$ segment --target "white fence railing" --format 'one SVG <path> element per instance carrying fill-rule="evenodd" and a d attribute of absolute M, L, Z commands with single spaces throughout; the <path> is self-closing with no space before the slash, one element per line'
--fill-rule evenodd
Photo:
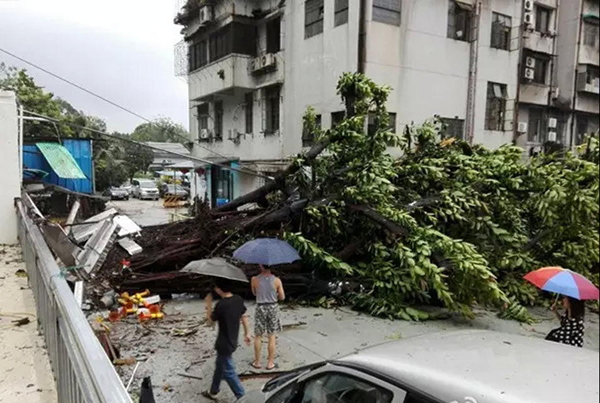
<path fill-rule="evenodd" d="M 41 232 L 29 216 L 26 208 L 19 199 L 16 204 L 19 227 L 19 238 L 30 283 L 35 298 L 39 330 L 44 336 L 57 388 L 59 403 L 132 403 L 131 399 L 83 313 L 77 304 L 73 294 L 46 243 Z"/>

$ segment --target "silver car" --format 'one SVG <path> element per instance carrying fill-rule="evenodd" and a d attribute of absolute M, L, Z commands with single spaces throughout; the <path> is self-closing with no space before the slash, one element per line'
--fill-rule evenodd
<path fill-rule="evenodd" d="M 154 181 L 148 180 L 135 180 L 135 178 L 132 182 L 133 186 L 133 191 L 132 196 L 141 200 L 148 199 L 155 200 L 159 200 L 159 191 Z"/>
<path fill-rule="evenodd" d="M 268 382 L 261 391 L 254 391 L 239 399 L 240 403 L 565 403 L 597 403 L 599 398 L 599 356 L 597 352 L 526 337 L 486 331 L 464 331 L 433 334 L 380 345 L 343 358 L 309 366 L 282 375 Z"/>

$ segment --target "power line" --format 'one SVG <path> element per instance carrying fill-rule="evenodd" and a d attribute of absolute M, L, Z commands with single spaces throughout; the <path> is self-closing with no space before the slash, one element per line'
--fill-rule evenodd
<path fill-rule="evenodd" d="M 100 95 L 77 84 L 36 64 L 0 47 L 0 51 L 8 55 L 48 74 L 91 95 L 141 119 L 149 123 L 153 122 L 149 119 Z M 191 141 L 201 148 L 210 152 L 224 159 L 228 159 L 230 158 L 221 154 L 201 144 L 197 141 Z M 186 140 L 186 142 L 190 141 L 190 138 L 177 134 L 175 134 L 179 137 Z M 258 172 L 254 173 L 258 175 Z"/>
<path fill-rule="evenodd" d="M 151 122 L 151 120 L 145 117 L 134 112 L 129 109 L 118 104 L 102 96 L 79 85 L 52 72 L 19 56 L 0 47 L 0 51 L 1 51 L 17 59 L 58 79 L 83 91 L 93 96 L 118 108 L 139 118 L 148 122 Z"/>
<path fill-rule="evenodd" d="M 275 178 L 258 173 L 257 172 L 241 168 L 237 168 L 221 163 L 205 160 L 204 159 L 164 149 L 133 140 L 124 138 L 101 131 L 70 122 L 50 117 L 26 110 L 23 111 L 26 113 L 43 118 L 51 122 L 64 124 L 104 136 L 110 138 L 148 148 L 154 150 L 177 156 L 186 159 L 220 167 L 227 170 L 247 174 L 266 179 L 272 180 Z"/>

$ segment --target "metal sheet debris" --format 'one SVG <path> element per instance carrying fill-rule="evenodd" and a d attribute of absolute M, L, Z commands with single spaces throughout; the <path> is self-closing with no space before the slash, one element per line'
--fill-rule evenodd
<path fill-rule="evenodd" d="M 65 266 L 76 266 L 76 257 L 81 253 L 81 249 L 69 239 L 64 229 L 57 224 L 46 222 L 44 222 L 42 226 L 42 231 L 46 241 L 52 250 Z"/>
<path fill-rule="evenodd" d="M 100 229 L 93 234 L 86 244 L 83 250 L 77 258 L 79 265 L 83 266 L 88 274 L 92 272 L 98 265 L 102 265 L 110 248 L 109 247 L 114 241 L 115 237 L 113 236 L 118 226 L 112 219 L 108 219 L 101 223 Z"/>
<path fill-rule="evenodd" d="M 57 143 L 37 143 L 36 145 L 48 162 L 58 177 L 65 179 L 86 179 L 85 175 L 69 151 L 63 146 Z"/>
<path fill-rule="evenodd" d="M 99 230 L 103 223 L 103 221 L 114 216 L 118 213 L 116 209 L 112 208 L 101 213 L 91 217 L 84 221 L 85 222 L 81 225 L 74 226 L 72 230 L 72 235 L 76 242 L 80 243 L 85 241 L 89 239 L 95 232 Z"/>
<path fill-rule="evenodd" d="M 143 248 L 138 244 L 129 238 L 122 238 L 117 241 L 118 244 L 132 256 L 142 252 Z"/>
<path fill-rule="evenodd" d="M 120 229 L 118 235 L 120 238 L 125 236 L 140 233 L 141 229 L 132 219 L 125 215 L 118 215 L 113 218 L 113 221 L 119 225 Z"/>

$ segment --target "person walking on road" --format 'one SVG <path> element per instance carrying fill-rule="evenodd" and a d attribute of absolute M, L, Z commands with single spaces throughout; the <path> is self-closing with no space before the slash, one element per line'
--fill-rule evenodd
<path fill-rule="evenodd" d="M 252 366 L 257 369 L 261 369 L 261 359 L 263 336 L 268 336 L 268 356 L 266 370 L 273 370 L 275 366 L 276 342 L 277 335 L 281 330 L 281 322 L 278 301 L 284 301 L 285 295 L 283 285 L 280 279 L 272 274 L 270 269 L 260 264 L 260 274 L 252 278 L 251 283 L 251 289 L 256 298 L 257 303 L 255 317 L 255 338 L 254 342 L 255 358 Z"/>
<path fill-rule="evenodd" d="M 238 399 L 244 395 L 245 391 L 237 374 L 232 356 L 238 345 L 240 323 L 243 324 L 245 341 L 247 345 L 251 344 L 250 328 L 245 306 L 242 298 L 231 293 L 231 285 L 228 280 L 218 279 L 215 288 L 215 293 L 221 298 L 213 311 L 212 306 L 212 296 L 210 292 L 206 298 L 206 311 L 208 323 L 218 322 L 218 334 L 215 345 L 217 356 L 212 384 L 210 390 L 202 391 L 203 396 L 216 401 L 222 380 L 226 381 L 234 394 Z"/>

